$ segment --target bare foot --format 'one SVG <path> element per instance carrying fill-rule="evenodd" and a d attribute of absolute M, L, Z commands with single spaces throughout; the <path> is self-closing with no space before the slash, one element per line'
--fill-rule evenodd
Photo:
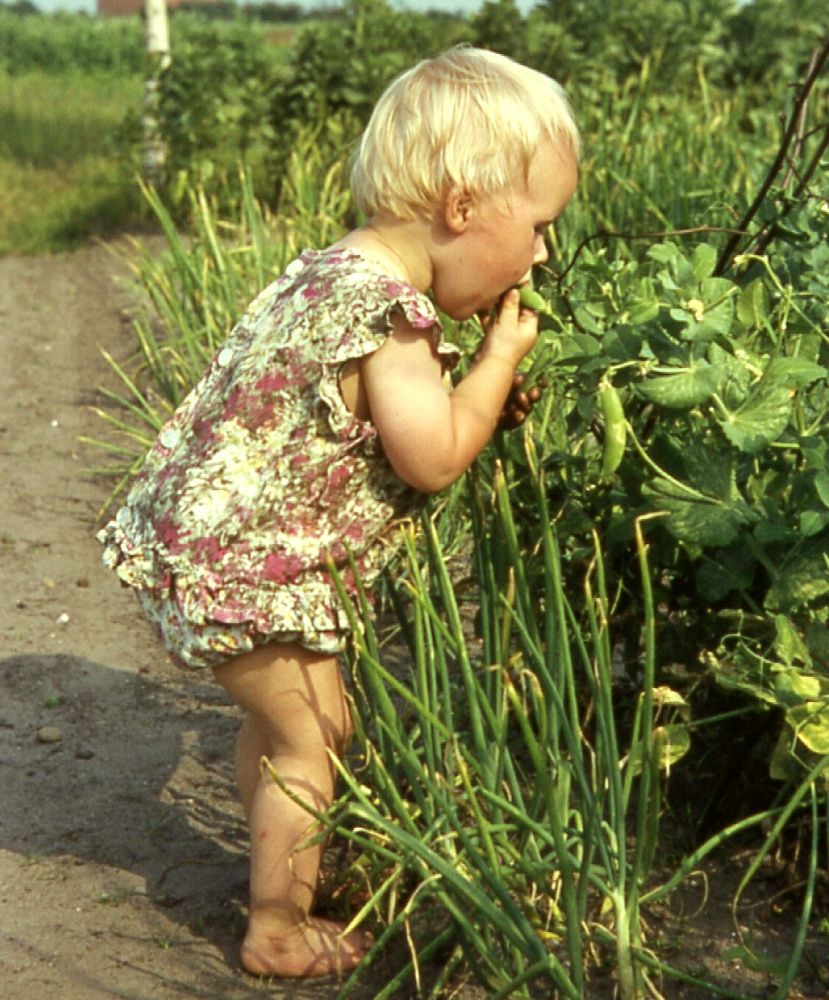
<path fill-rule="evenodd" d="M 359 929 L 344 935 L 344 924 L 317 918 L 311 918 L 291 932 L 277 935 L 249 926 L 240 954 L 243 967 L 252 975 L 288 978 L 310 978 L 350 972 L 360 963 L 371 943 L 371 936 Z"/>

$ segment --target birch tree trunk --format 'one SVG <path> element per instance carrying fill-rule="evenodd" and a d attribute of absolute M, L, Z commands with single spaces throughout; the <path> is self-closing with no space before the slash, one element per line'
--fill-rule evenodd
<path fill-rule="evenodd" d="M 145 49 L 147 57 L 148 74 L 145 82 L 143 124 L 144 152 L 144 174 L 148 182 L 156 183 L 163 179 L 166 160 L 166 146 L 160 134 L 158 124 L 159 78 L 171 61 L 167 7 L 166 0 L 145 0 Z"/>

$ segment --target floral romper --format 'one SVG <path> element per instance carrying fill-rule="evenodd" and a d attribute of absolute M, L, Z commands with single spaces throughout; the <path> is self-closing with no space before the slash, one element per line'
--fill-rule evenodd
<path fill-rule="evenodd" d="M 393 523 L 418 513 L 426 498 L 397 477 L 384 455 L 375 427 L 347 410 L 338 381 L 344 364 L 376 351 L 390 333 L 393 314 L 398 313 L 434 340 L 447 372 L 457 361 L 458 349 L 444 342 L 440 321 L 430 300 L 410 285 L 388 274 L 381 264 L 352 250 L 305 251 L 252 304 L 228 337 L 203 376 L 160 433 L 117 516 L 98 534 L 105 547 L 104 562 L 137 592 L 145 612 L 176 663 L 193 667 L 213 666 L 267 641 L 297 641 L 312 650 L 331 654 L 342 648 L 349 624 L 326 567 L 327 558 L 344 567 L 350 550 L 363 583 L 371 584 L 391 555 L 389 536 Z"/>

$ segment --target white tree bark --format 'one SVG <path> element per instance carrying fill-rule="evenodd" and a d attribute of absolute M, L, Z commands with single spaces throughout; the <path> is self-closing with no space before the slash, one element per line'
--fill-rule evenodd
<path fill-rule="evenodd" d="M 158 99 L 159 77 L 171 61 L 167 5 L 166 0 L 145 0 L 145 49 L 147 56 L 148 73 L 145 83 L 143 125 L 144 149 L 144 176 L 151 184 L 160 181 L 164 175 L 167 150 L 158 128 Z"/>

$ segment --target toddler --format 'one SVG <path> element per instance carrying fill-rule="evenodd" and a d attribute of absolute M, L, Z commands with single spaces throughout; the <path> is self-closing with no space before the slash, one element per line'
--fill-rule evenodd
<path fill-rule="evenodd" d="M 329 752 L 340 755 L 351 733 L 349 708 L 337 658 L 347 635 L 347 622 L 326 569 L 327 557 L 343 567 L 350 548 L 362 579 L 370 584 L 387 561 L 393 525 L 421 510 L 426 497 L 460 478 L 493 435 L 512 390 L 516 368 L 537 338 L 537 314 L 520 306 L 518 287 L 547 256 L 545 235 L 576 189 L 580 140 L 568 101 L 553 80 L 492 52 L 461 46 L 417 65 L 393 82 L 377 104 L 354 158 L 353 194 L 367 222 L 325 250 L 307 250 L 255 299 L 193 390 L 159 434 L 120 512 L 101 533 L 106 561 L 134 591 L 173 660 L 189 668 L 208 668 L 245 713 L 236 745 L 235 774 L 251 832 L 250 917 L 241 950 L 242 967 L 259 976 L 306 977 L 347 972 L 361 960 L 369 943 L 361 933 L 311 915 L 321 856 L 309 814 L 259 768 L 266 757 L 292 793 L 318 811 L 332 803 L 335 777 Z M 484 334 L 474 365 L 453 389 L 449 375 L 459 352 L 444 340 L 438 310 L 457 321 L 479 316 Z"/>

